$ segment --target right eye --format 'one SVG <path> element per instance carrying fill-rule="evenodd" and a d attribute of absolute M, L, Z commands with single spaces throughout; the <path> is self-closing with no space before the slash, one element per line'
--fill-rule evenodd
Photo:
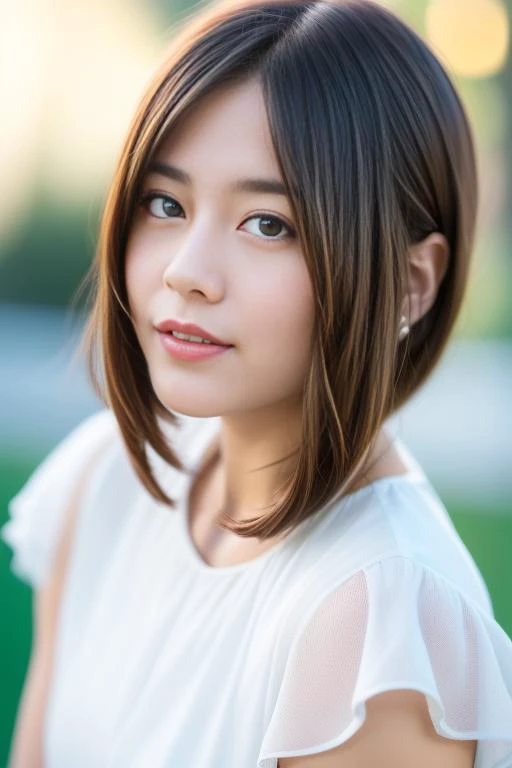
<path fill-rule="evenodd" d="M 181 206 L 170 196 L 159 193 L 151 192 L 142 197 L 141 203 L 142 207 L 151 215 L 156 218 L 163 219 L 176 217 L 173 215 L 178 209 L 182 210 Z"/>

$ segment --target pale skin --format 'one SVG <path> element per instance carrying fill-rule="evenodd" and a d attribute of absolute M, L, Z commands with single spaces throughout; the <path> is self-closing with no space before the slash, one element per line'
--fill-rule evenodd
<path fill-rule="evenodd" d="M 156 395 L 170 410 L 196 417 L 222 416 L 219 442 L 209 446 L 189 498 L 191 533 L 199 554 L 212 566 L 227 566 L 255 558 L 278 541 L 241 538 L 215 524 L 217 511 L 225 506 L 236 520 L 255 516 L 261 506 L 271 504 L 274 490 L 291 469 L 300 437 L 300 394 L 310 360 L 315 298 L 297 237 L 291 208 L 285 193 L 235 190 L 233 186 L 240 178 L 282 180 L 272 145 L 260 85 L 255 80 L 213 93 L 195 107 L 160 148 L 155 158 L 159 165 L 145 177 L 142 193 L 156 195 L 138 208 L 126 251 L 126 277 L 130 310 Z M 342 746 L 313 756 L 279 759 L 279 768 L 350 768 L 446 766 L 452 768 L 470 768 L 474 762 L 475 742 L 443 739 L 435 732 L 426 708 L 425 697 L 415 691 L 386 692 L 369 700 L 365 725 Z M 402 311 L 411 326 L 431 307 L 448 264 L 449 249 L 445 237 L 435 232 L 410 249 L 409 295 L 404 297 Z M 223 355 L 199 362 L 177 361 L 163 348 L 154 325 L 167 317 L 196 323 L 234 347 Z M 382 430 L 367 461 L 371 468 L 361 484 L 407 471 L 387 433 Z M 290 453 L 290 458 L 276 466 L 265 466 Z M 182 172 L 179 180 L 171 168 Z"/>

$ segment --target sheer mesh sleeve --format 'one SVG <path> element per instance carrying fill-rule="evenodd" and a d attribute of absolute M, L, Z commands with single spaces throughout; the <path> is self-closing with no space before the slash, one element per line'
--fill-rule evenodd
<path fill-rule="evenodd" d="M 292 644 L 279 684 L 271 686 L 278 691 L 272 716 L 265 733 L 257 764 L 258 768 L 275 768 L 279 757 L 309 755 L 334 748 L 349 739 L 366 721 L 366 700 L 387 690 L 413 689 L 424 693 L 435 730 L 446 738 L 478 740 L 475 768 L 504 768 L 512 765 L 512 642 L 494 618 L 437 573 L 406 557 L 392 556 L 363 569 L 325 596 L 307 617 Z"/>
<path fill-rule="evenodd" d="M 14 550 L 10 568 L 14 574 L 34 588 L 43 585 L 48 574 L 70 496 L 80 474 L 101 446 L 116 434 L 117 424 L 111 410 L 103 410 L 82 422 L 54 448 L 32 474 L 22 488 L 9 503 L 9 519 L 0 530 L 0 537 Z"/>

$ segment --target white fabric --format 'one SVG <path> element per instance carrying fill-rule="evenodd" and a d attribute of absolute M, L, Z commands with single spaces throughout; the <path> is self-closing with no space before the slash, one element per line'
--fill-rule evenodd
<path fill-rule="evenodd" d="M 50 454 L 9 506 L 11 518 L 1 529 L 1 536 L 13 549 L 12 571 L 36 588 L 45 584 L 72 488 L 89 457 L 98 454 L 79 512 L 60 613 L 44 735 L 44 768 L 184 768 L 276 768 L 278 757 L 315 754 L 345 742 L 363 725 L 367 700 L 381 691 L 403 688 L 424 692 L 435 729 L 446 738 L 478 739 L 475 768 L 512 767 L 512 643 L 494 617 L 490 598 L 479 571 L 430 483 L 401 441 L 396 441 L 410 469 L 407 475 L 381 479 L 320 510 L 271 550 L 248 562 L 220 569 L 207 564 L 196 549 L 188 531 L 186 500 L 191 480 L 150 451 L 150 460 L 163 487 L 180 502 L 176 511 L 154 501 L 136 478 L 112 413 L 106 410 L 84 421 Z M 194 468 L 220 427 L 220 419 L 181 418 L 179 427 L 165 427 L 187 466 Z"/>

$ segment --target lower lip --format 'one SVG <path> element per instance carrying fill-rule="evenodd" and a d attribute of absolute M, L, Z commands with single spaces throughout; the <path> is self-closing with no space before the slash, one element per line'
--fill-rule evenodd
<path fill-rule="evenodd" d="M 199 342 L 192 342 L 179 339 L 168 333 L 159 332 L 159 336 L 164 349 L 170 353 L 176 359 L 191 361 L 201 360 L 212 357 L 227 351 L 233 346 L 221 346 L 213 344 L 206 344 Z"/>

